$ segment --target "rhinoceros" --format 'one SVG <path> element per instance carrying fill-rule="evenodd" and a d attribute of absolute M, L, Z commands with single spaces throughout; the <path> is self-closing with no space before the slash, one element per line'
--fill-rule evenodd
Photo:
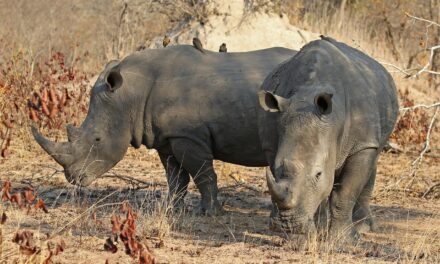
<path fill-rule="evenodd" d="M 365 230 L 375 228 L 369 203 L 375 180 L 378 157 L 394 127 L 398 113 L 398 106 L 395 85 L 391 76 L 378 62 L 360 51 L 322 35 L 322 39 L 311 42 L 302 48 L 294 57 L 277 67 L 265 80 L 259 93 L 260 104 L 263 109 L 258 113 L 260 139 L 270 167 L 267 171 L 267 182 L 274 206 L 271 216 L 271 223 L 274 228 L 299 233 L 314 231 L 316 226 L 313 220 L 318 208 L 328 200 L 329 221 L 328 230 L 331 237 L 339 236 L 352 242 L 359 236 L 358 229 Z M 275 125 L 271 127 L 266 125 L 268 121 L 276 120 Z"/>
<path fill-rule="evenodd" d="M 206 214 L 214 215 L 221 212 L 221 207 L 217 199 L 217 177 L 213 167 L 213 159 L 246 166 L 267 166 L 267 162 L 261 147 L 257 125 L 257 111 L 259 110 L 258 91 L 264 78 L 281 62 L 293 56 L 297 51 L 284 48 L 274 48 L 242 53 L 218 53 L 207 51 L 203 53 L 188 45 L 146 50 L 132 54 L 121 61 L 113 61 L 108 63 L 91 90 L 91 98 L 88 113 L 80 128 L 67 125 L 68 142 L 58 143 L 46 139 L 34 127 L 32 131 L 35 139 L 45 151 L 64 167 L 66 180 L 71 183 L 83 186 L 89 185 L 92 181 L 106 172 L 122 159 L 130 144 L 138 149 L 142 144 L 157 150 L 161 161 L 166 170 L 169 194 L 177 203 L 185 196 L 191 175 L 201 195 L 201 211 Z"/>

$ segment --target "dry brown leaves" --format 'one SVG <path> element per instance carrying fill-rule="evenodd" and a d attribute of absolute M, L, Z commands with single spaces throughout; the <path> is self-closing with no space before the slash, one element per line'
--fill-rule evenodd
<path fill-rule="evenodd" d="M 36 210 L 37 209 L 41 209 L 46 213 L 48 213 L 48 209 L 47 209 L 45 204 L 43 200 L 42 201 L 41 197 L 35 205 Z"/>
<path fill-rule="evenodd" d="M 430 118 L 426 110 L 420 108 L 416 108 L 416 109 L 409 111 L 404 112 L 399 118 L 392 134 L 390 137 L 392 139 L 401 146 L 405 147 L 409 145 L 420 144 L 425 143 L 429 126 L 429 122 Z M 404 93 L 399 91 L 399 96 L 401 100 L 402 107 L 410 107 L 414 106 L 414 101 L 409 98 L 409 92 L 407 89 Z"/>
<path fill-rule="evenodd" d="M 35 245 L 35 241 L 34 240 L 32 231 L 28 231 L 24 230 L 26 231 L 18 231 L 14 236 L 12 240 L 12 242 L 13 242 L 19 245 L 20 252 L 25 255 L 30 256 L 37 254 L 41 252 L 41 249 Z"/>
<path fill-rule="evenodd" d="M 155 264 L 155 259 L 148 246 L 140 242 L 140 239 L 136 235 L 136 226 L 135 222 L 137 218 L 137 214 L 133 210 L 127 202 L 123 202 L 120 209 L 122 213 L 125 213 L 125 219 L 122 221 L 120 216 L 113 214 L 110 219 L 112 227 L 112 236 L 106 239 L 104 246 L 104 250 L 114 253 L 118 251 L 117 244 L 118 240 L 122 241 L 123 245 L 124 245 L 125 253 L 129 255 L 133 258 L 137 258 L 141 264 Z"/>
<path fill-rule="evenodd" d="M 28 119 L 32 120 L 36 126 L 54 129 L 59 129 L 68 123 L 78 123 L 87 111 L 88 99 L 86 95 L 86 91 L 89 84 L 88 77 L 86 73 L 76 68 L 76 62 L 83 57 L 76 57 L 72 63 L 67 64 L 64 54 L 60 52 L 54 52 L 50 58 L 42 64 L 31 60 L 32 54 L 24 52 L 19 52 L 8 60 L 0 61 L 0 101 L 2 102 L 0 116 L 0 153 L 3 158 L 9 157 L 11 140 L 22 135 L 27 132 Z"/>
<path fill-rule="evenodd" d="M 12 190 L 12 185 L 10 181 L 6 181 L 3 183 L 2 194 L 2 202 L 8 201 L 12 204 L 16 204 L 20 209 L 27 208 L 27 212 L 29 213 L 35 200 L 36 200 L 36 196 L 32 187 L 27 186 L 24 191 L 18 192 L 11 194 Z M 48 213 L 48 210 L 45 205 L 44 201 L 40 198 L 35 205 L 35 209 L 42 209 L 46 213 Z"/>
<path fill-rule="evenodd" d="M 1 190 L 2 194 L 2 201 L 4 202 L 8 201 L 12 204 L 16 204 L 18 208 L 23 209 L 27 208 L 27 213 L 29 213 L 36 199 L 35 193 L 32 187 L 27 186 L 23 191 L 12 193 L 12 185 L 10 181 L 5 181 Z M 41 249 L 37 246 L 34 240 L 34 236 L 33 232 L 25 230 L 18 230 L 14 235 L 12 241 L 13 242 L 19 245 L 19 249 L 21 253 L 27 256 L 32 256 L 40 253 Z M 52 249 L 48 243 L 49 256 L 45 259 L 43 263 L 48 264 L 52 263 L 52 256 L 57 255 L 64 251 L 65 245 L 63 240 Z M 49 213 L 41 197 L 36 204 L 35 202 L 35 209 L 42 209 L 45 213 Z M 2 213 L 0 224 L 4 224 L 7 220 L 7 216 L 5 212 Z"/>
<path fill-rule="evenodd" d="M 59 240 L 61 241 L 54 246 L 51 246 L 51 244 L 49 241 L 47 244 L 48 249 L 49 253 L 48 257 L 43 261 L 43 264 L 49 264 L 53 263 L 52 258 L 54 256 L 56 256 L 62 253 L 66 247 L 64 240 Z"/>
<path fill-rule="evenodd" d="M 3 212 L 1 218 L 0 224 L 2 224 L 2 225 L 6 222 L 8 217 L 7 216 L 5 212 Z"/>
<path fill-rule="evenodd" d="M 6 201 L 11 199 L 11 195 L 10 193 L 11 189 L 11 185 L 10 181 L 5 181 L 3 185 L 2 192 L 2 201 Z"/>
<path fill-rule="evenodd" d="M 19 249 L 21 253 L 27 256 L 32 256 L 41 253 L 41 249 L 36 245 L 34 238 L 34 234 L 30 231 L 25 230 L 23 231 L 19 231 L 13 235 L 12 243 L 13 242 L 19 245 Z M 53 246 L 51 246 L 51 242 L 47 242 L 48 250 L 49 254 L 48 255 L 43 262 L 43 264 L 49 264 L 53 263 L 52 261 L 52 257 L 60 254 L 65 251 L 66 245 L 62 239 L 61 241 L 57 243 Z"/>

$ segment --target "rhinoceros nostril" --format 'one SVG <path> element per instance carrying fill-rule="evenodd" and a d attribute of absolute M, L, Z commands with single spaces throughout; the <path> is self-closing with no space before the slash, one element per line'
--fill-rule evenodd
<path fill-rule="evenodd" d="M 96 142 L 100 142 L 101 138 L 100 139 L 99 137 L 95 139 Z"/>

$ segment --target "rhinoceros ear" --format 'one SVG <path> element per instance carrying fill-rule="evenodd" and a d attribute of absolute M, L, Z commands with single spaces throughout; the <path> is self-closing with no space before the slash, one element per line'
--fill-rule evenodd
<path fill-rule="evenodd" d="M 105 78 L 105 82 L 108 88 L 111 92 L 113 92 L 117 89 L 122 86 L 123 80 L 122 76 L 120 73 L 120 69 L 117 65 L 109 70 L 108 71 L 104 78 Z"/>
<path fill-rule="evenodd" d="M 314 102 L 318 110 L 321 115 L 326 115 L 331 113 L 332 111 L 332 100 L 333 94 L 324 92 L 323 93 L 319 93 L 319 94 L 315 96 Z"/>
<path fill-rule="evenodd" d="M 289 104 L 289 100 L 280 96 L 276 95 L 271 92 L 267 91 L 261 91 L 258 93 L 260 105 L 265 111 L 270 112 L 282 112 L 286 110 Z"/>

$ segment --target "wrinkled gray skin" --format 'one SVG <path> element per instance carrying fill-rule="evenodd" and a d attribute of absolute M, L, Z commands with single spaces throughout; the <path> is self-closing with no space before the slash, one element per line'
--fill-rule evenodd
<path fill-rule="evenodd" d="M 343 237 L 353 242 L 359 236 L 355 227 L 372 230 L 374 226 L 369 203 L 375 180 L 377 159 L 395 124 L 398 112 L 398 106 L 395 86 L 391 76 L 378 62 L 357 50 L 328 38 L 312 42 L 305 46 L 292 58 L 275 69 L 265 80 L 260 93 L 260 103 L 263 109 L 259 115 L 259 131 L 263 149 L 271 166 L 267 173 L 267 179 L 275 209 L 271 216 L 272 224 L 276 227 L 299 233 L 316 230 L 313 219 L 321 203 L 325 205 L 328 199 L 330 236 Z M 275 127 L 266 126 L 268 120 L 277 120 Z"/>
<path fill-rule="evenodd" d="M 191 174 L 201 194 L 201 211 L 214 216 L 222 210 L 217 198 L 217 177 L 213 167 L 213 159 L 248 166 L 267 166 L 267 162 L 259 141 L 257 125 L 257 112 L 260 107 L 257 93 L 263 80 L 279 63 L 292 57 L 296 52 L 288 49 L 276 48 L 243 53 L 220 53 L 207 51 L 202 53 L 191 46 L 173 46 L 165 49 L 147 50 L 135 53 L 119 62 L 115 61 L 109 63 L 99 77 L 92 90 L 89 111 L 80 128 L 67 127 L 69 142 L 57 143 L 49 141 L 33 129 L 34 138 L 55 160 L 65 168 L 66 179 L 73 184 L 87 186 L 95 179 L 110 169 L 121 160 L 130 144 L 137 149 L 143 144 L 158 151 L 161 161 L 166 169 L 170 196 L 180 202 L 186 193 Z"/>

